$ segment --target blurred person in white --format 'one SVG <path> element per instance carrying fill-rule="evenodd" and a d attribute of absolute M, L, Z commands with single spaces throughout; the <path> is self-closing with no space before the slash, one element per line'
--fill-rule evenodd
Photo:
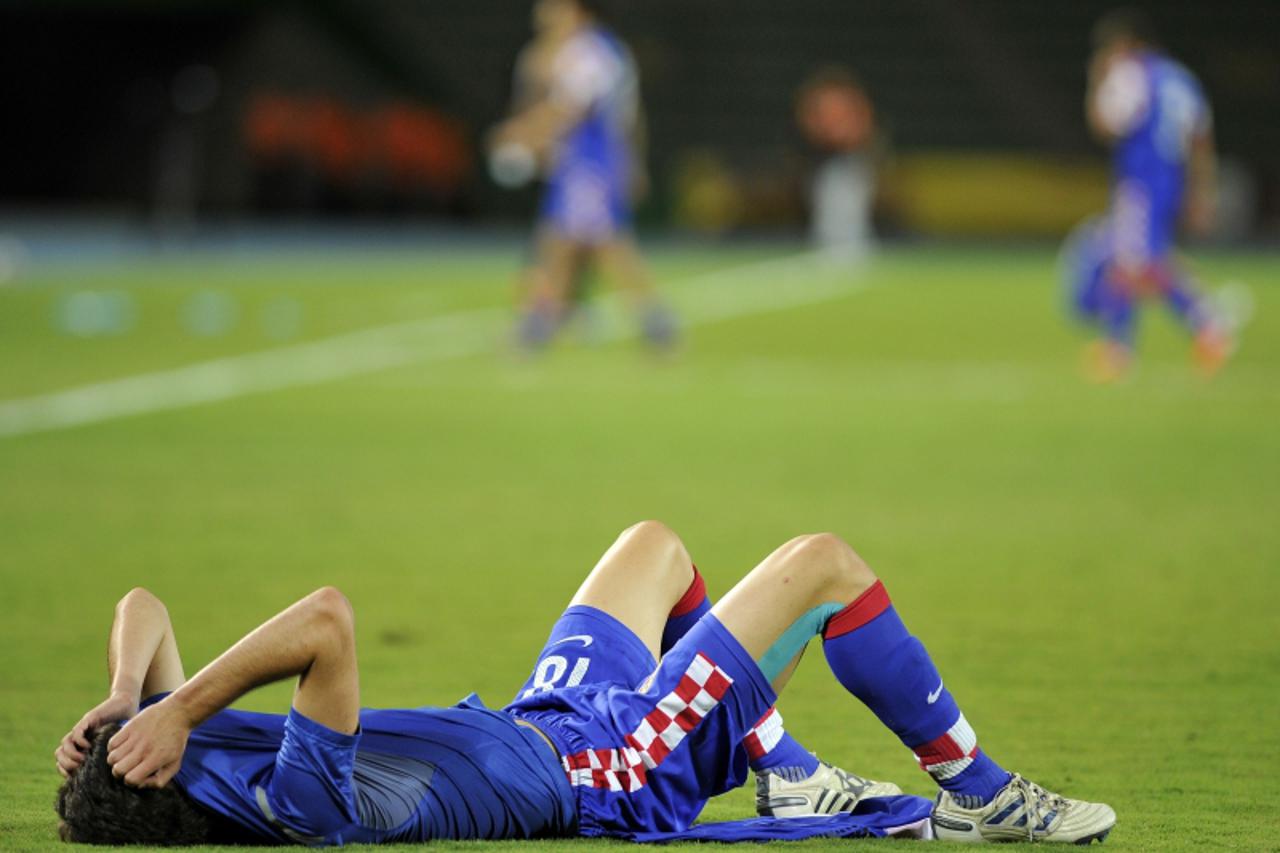
<path fill-rule="evenodd" d="M 533 36 L 516 56 L 508 116 L 516 116 L 550 96 L 556 55 L 562 41 L 544 28 L 538 28 L 536 17 Z M 519 143 L 506 142 L 489 146 L 489 172 L 497 185 L 509 189 L 519 189 L 534 180 L 546 182 L 550 165 L 545 156 L 540 160 L 526 147 Z M 596 323 L 589 297 L 591 277 L 586 253 L 579 249 L 571 258 L 564 323 L 573 322 L 580 326 L 583 334 L 589 338 Z M 535 230 L 516 281 L 515 302 L 523 306 L 544 287 L 544 275 L 538 254 L 537 228 Z"/>
<path fill-rule="evenodd" d="M 677 334 L 674 315 L 658 297 L 634 239 L 631 226 L 633 202 L 645 191 L 646 178 L 641 159 L 643 129 L 640 117 L 638 73 L 627 47 L 602 23 L 596 0 L 538 0 L 534 7 L 535 41 L 521 59 L 529 68 L 527 98 L 518 96 L 516 113 L 496 128 L 492 140 L 492 164 L 501 183 L 516 184 L 534 178 L 540 161 L 546 167 L 546 182 L 539 210 L 535 275 L 530 277 L 518 329 L 519 344 L 528 351 L 543 348 L 553 337 L 569 315 L 569 299 L 580 264 L 591 260 L 626 292 L 640 318 L 645 339 L 659 350 L 674 346 Z"/>
<path fill-rule="evenodd" d="M 797 122 L 806 140 L 820 152 L 822 159 L 814 173 L 811 185 L 811 236 L 815 245 L 837 259 L 857 262 L 867 256 L 873 244 L 872 211 L 876 187 L 875 122 L 872 104 L 863 87 L 851 72 L 841 66 L 828 66 L 813 74 L 800 88 L 796 104 Z"/>
<path fill-rule="evenodd" d="M 1069 241 L 1066 257 L 1073 304 L 1079 316 L 1100 332 L 1086 352 L 1086 370 L 1095 381 L 1108 382 L 1124 378 L 1132 361 L 1138 302 L 1148 298 L 1161 298 L 1194 340 L 1193 355 L 1202 373 L 1214 374 L 1235 350 L 1235 330 L 1176 259 L 1175 244 L 1180 218 L 1195 232 L 1206 233 L 1213 222 L 1216 163 L 1210 106 L 1198 79 L 1160 47 L 1147 16 L 1135 10 L 1121 9 L 1104 16 L 1095 27 L 1086 104 L 1086 117 L 1093 133 L 1113 150 L 1114 183 L 1108 213 L 1099 221 L 1087 224 Z"/>

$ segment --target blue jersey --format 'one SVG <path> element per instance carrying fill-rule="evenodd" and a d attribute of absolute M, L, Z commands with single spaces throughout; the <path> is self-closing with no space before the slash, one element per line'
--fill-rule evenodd
<path fill-rule="evenodd" d="M 638 78 L 627 48 L 605 28 L 587 27 L 573 36 L 560 48 L 553 63 L 549 97 L 580 116 L 558 142 L 542 205 L 542 216 L 549 226 L 568 238 L 584 242 L 593 242 L 610 238 L 629 223 L 629 188 L 634 156 L 632 140 L 639 117 Z"/>
<path fill-rule="evenodd" d="M 1161 203 L 1176 210 L 1181 204 L 1191 143 L 1196 135 L 1207 130 L 1210 124 L 1210 112 L 1200 84 L 1184 66 L 1158 53 L 1144 52 L 1134 61 L 1141 72 L 1141 85 L 1137 96 L 1142 103 L 1129 132 L 1120 139 L 1115 151 L 1115 167 L 1118 181 L 1138 181 Z"/>
<path fill-rule="evenodd" d="M 1138 263 L 1164 255 L 1172 245 L 1178 218 L 1183 206 L 1187 167 L 1193 140 L 1211 129 L 1211 114 L 1199 82 L 1185 67 L 1159 52 L 1143 51 L 1116 62 L 1107 72 L 1095 93 L 1097 113 L 1116 139 L 1114 155 L 1115 187 L 1112 214 L 1116 231 L 1116 252 L 1122 261 L 1131 260 Z"/>
<path fill-rule="evenodd" d="M 409 842 L 443 839 L 524 838 L 573 834 L 576 825 L 575 800 L 564 772 L 548 744 L 532 730 L 516 725 L 511 715 L 486 709 L 473 695 L 456 707 L 361 711 L 358 734 L 337 733 L 293 711 L 288 716 L 223 710 L 193 731 L 175 783 L 196 802 L 265 841 L 319 844 Z"/>

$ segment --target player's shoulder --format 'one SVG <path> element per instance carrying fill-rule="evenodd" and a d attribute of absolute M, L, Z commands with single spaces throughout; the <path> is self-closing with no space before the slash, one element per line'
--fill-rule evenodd
<path fill-rule="evenodd" d="M 569 63 L 611 64 L 619 62 L 626 54 L 626 47 L 609 31 L 597 25 L 583 28 L 565 40 L 558 54 L 559 61 Z"/>
<path fill-rule="evenodd" d="M 1154 73 L 1163 78 L 1177 83 L 1199 95 L 1203 96 L 1203 87 L 1199 78 L 1189 67 L 1180 61 L 1166 54 L 1157 54 L 1153 60 Z"/>

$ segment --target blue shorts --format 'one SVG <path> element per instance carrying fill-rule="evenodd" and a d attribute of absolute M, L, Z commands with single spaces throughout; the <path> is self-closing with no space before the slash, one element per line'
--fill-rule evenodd
<path fill-rule="evenodd" d="M 1110 250 L 1114 264 L 1133 275 L 1141 275 L 1149 265 L 1165 260 L 1173 250 L 1181 204 L 1181 198 L 1168 198 L 1139 180 L 1120 180 L 1113 193 L 1108 218 L 1110 234 Z"/>
<path fill-rule="evenodd" d="M 631 216 L 626 180 L 618 171 L 588 160 L 563 165 L 551 176 L 545 188 L 540 211 L 541 223 L 558 236 L 580 243 L 592 245 L 608 241 L 629 229 Z"/>
<path fill-rule="evenodd" d="M 681 831 L 691 825 L 709 798 L 742 785 L 750 763 L 742 741 L 775 701 L 774 691 L 754 660 L 712 614 L 705 615 L 658 663 L 637 635 L 616 619 L 593 607 L 569 607 L 554 627 L 528 680 L 506 710 L 535 724 L 555 742 L 577 799 L 580 835 L 631 835 L 639 831 Z"/>

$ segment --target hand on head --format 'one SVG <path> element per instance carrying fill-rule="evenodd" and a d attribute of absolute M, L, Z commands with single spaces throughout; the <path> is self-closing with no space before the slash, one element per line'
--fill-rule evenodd
<path fill-rule="evenodd" d="M 55 758 L 59 772 L 66 778 L 82 765 L 90 747 L 89 737 L 92 731 L 110 723 L 120 722 L 128 719 L 138 712 L 138 699 L 123 692 L 113 692 L 108 698 L 84 714 L 63 739 L 55 750 Z"/>
<path fill-rule="evenodd" d="M 112 737 L 108 745 L 107 760 L 115 776 L 136 787 L 161 788 L 178 772 L 191 727 L 167 700 L 147 708 Z"/>

